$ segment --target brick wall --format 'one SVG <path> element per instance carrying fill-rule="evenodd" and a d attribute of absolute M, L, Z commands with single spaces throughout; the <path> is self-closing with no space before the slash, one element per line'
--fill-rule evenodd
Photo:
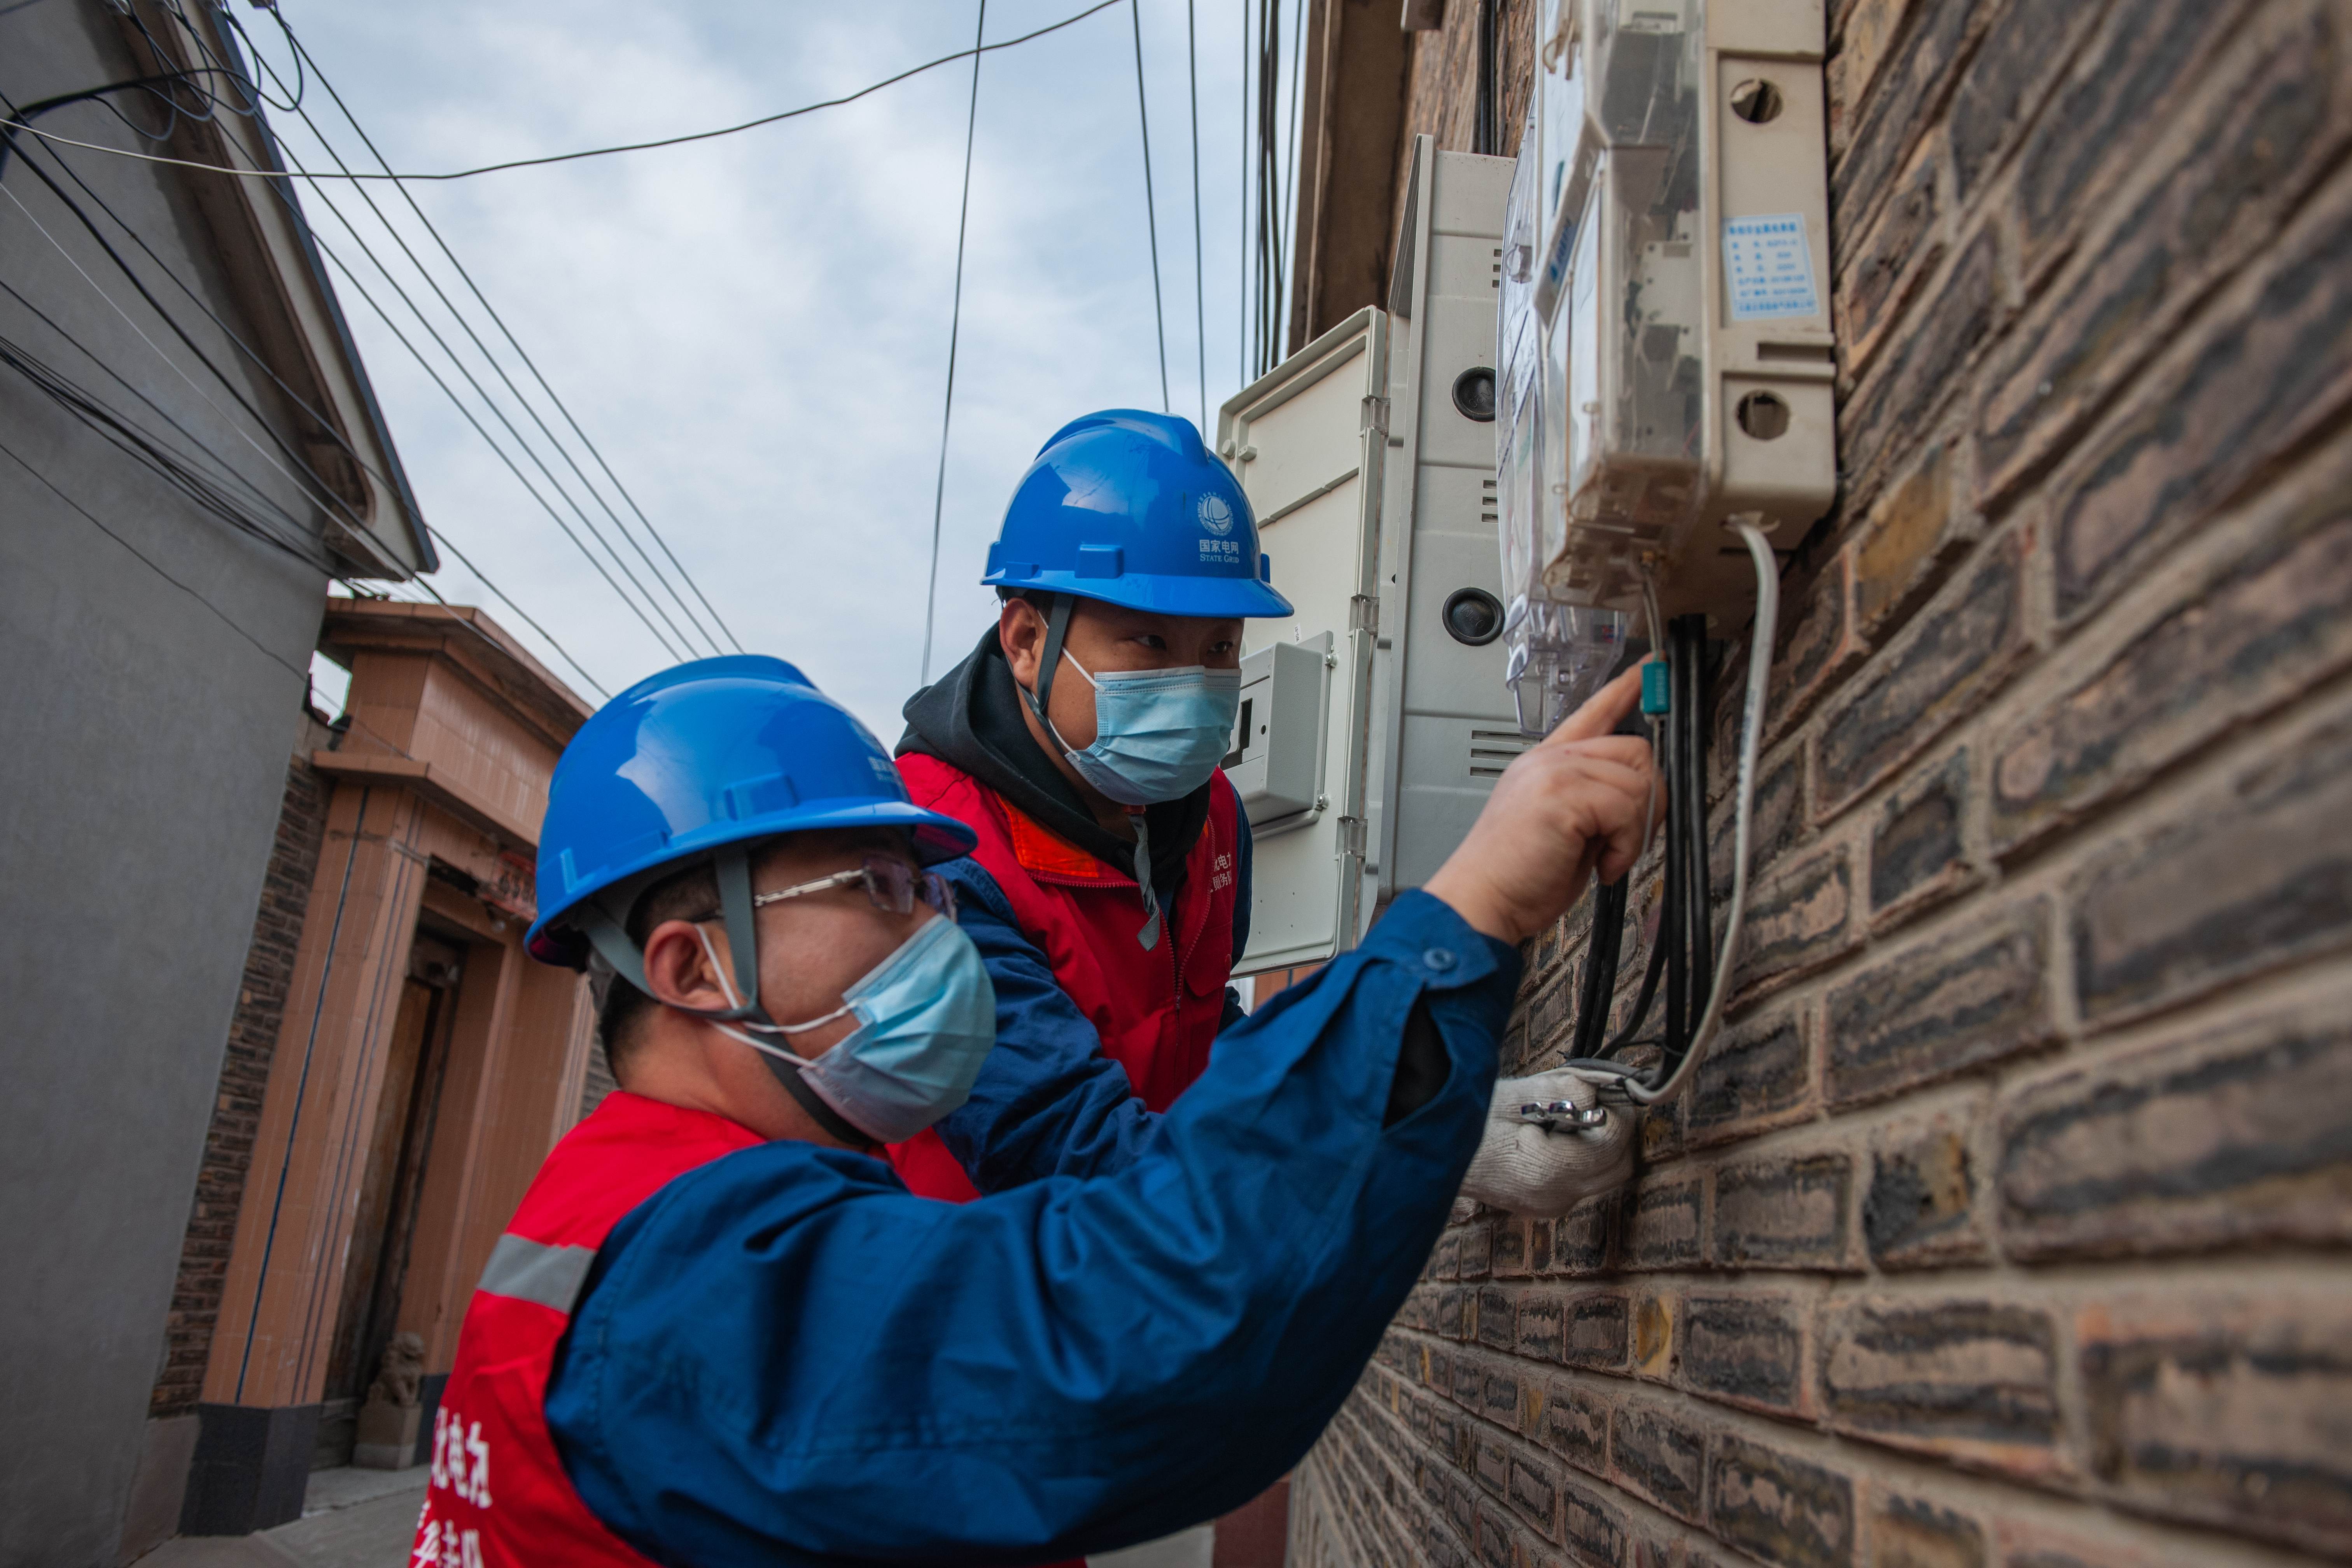
<path fill-rule="evenodd" d="M 1833 243 L 1842 339 L 1842 501 L 1791 566 L 1759 798 L 1759 874 L 1733 1026 L 1680 1103 L 1646 1120 L 1637 1183 L 1554 1224 L 1460 1212 L 1360 1388 L 1298 1478 L 1293 1560 L 1301 1563 L 1777 1563 L 2053 1568 L 2352 1561 L 2352 5 L 2328 0 L 1833 0 Z M 1583 949 L 1582 910 L 1534 945 L 1508 1065 L 1532 1069 L 1560 1057 Z M 1462 146 L 1454 99 L 1409 111 Z M 1645 951 L 1628 937 L 1622 1007 Z M 1416 91 L 1465 91 L 1418 71 Z"/>
<path fill-rule="evenodd" d="M 231 1251 L 236 1219 L 326 824 L 330 786 L 299 754 L 289 764 L 281 813 L 231 1026 L 215 1104 L 207 1132 L 167 1323 L 163 1362 L 151 1397 L 152 1417 L 192 1414 L 197 1405 Z M 315 738 L 319 748 L 326 744 L 323 730 Z"/>

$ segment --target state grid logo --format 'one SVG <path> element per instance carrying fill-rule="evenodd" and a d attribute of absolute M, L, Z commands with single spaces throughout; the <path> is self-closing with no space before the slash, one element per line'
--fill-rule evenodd
<path fill-rule="evenodd" d="M 1196 514 L 1202 526 L 1213 535 L 1222 538 L 1229 534 L 1234 527 L 1234 513 L 1223 498 L 1213 493 L 1203 493 L 1196 504 Z"/>

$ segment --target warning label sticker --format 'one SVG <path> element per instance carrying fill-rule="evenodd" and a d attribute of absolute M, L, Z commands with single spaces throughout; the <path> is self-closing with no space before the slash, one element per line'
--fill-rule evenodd
<path fill-rule="evenodd" d="M 1723 241 L 1732 318 L 1735 321 L 1811 316 L 1822 313 L 1801 214 L 1731 218 L 1726 225 Z"/>

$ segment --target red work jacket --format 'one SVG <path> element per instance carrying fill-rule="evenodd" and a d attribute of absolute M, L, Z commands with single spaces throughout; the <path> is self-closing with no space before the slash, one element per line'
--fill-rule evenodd
<path fill-rule="evenodd" d="M 914 803 L 958 819 L 979 835 L 973 857 L 1001 888 L 1024 934 L 1045 956 L 1059 986 L 1095 1026 L 1105 1054 L 1120 1065 L 1149 1110 L 1162 1112 L 1203 1073 L 1223 1018 L 1225 990 L 1232 973 L 1239 828 L 1237 798 L 1221 772 L 1213 778 L 1210 809 L 1159 942 L 1147 951 L 1137 940 L 1146 916 L 1139 886 L 1127 869 L 1111 866 L 1051 833 L 970 774 L 936 757 L 912 753 L 898 760 Z M 978 1194 L 933 1131 L 887 1151 L 902 1180 L 918 1194 L 961 1202 Z"/>
<path fill-rule="evenodd" d="M 416 1568 L 508 1568 L 560 1563 L 569 1568 L 650 1568 L 652 1563 L 603 1525 L 581 1500 L 562 1467 L 544 1417 L 544 1402 L 556 1349 L 596 1251 L 617 1223 L 673 1180 L 709 1162 L 763 1142 L 757 1133 L 724 1118 L 615 1091 L 551 1151 L 495 1249 L 461 1327 L 457 1360 L 436 1412 L 430 1482 L 410 1562 Z"/>

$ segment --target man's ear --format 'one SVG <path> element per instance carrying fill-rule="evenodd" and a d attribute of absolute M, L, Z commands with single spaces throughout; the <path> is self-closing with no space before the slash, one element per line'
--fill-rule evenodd
<path fill-rule="evenodd" d="M 710 952 L 716 952 L 719 965 L 730 965 L 725 940 L 714 941 L 707 952 L 697 924 L 681 919 L 656 924 L 644 944 L 644 969 L 649 995 L 657 1003 L 700 1011 L 722 1010 L 732 1005 L 711 962 Z M 726 972 L 728 981 L 734 980 L 730 966 Z"/>
<path fill-rule="evenodd" d="M 1017 685 L 1034 691 L 1047 628 L 1045 619 L 1034 604 L 1024 598 L 1016 597 L 1003 601 L 1000 612 L 1000 643 Z"/>

